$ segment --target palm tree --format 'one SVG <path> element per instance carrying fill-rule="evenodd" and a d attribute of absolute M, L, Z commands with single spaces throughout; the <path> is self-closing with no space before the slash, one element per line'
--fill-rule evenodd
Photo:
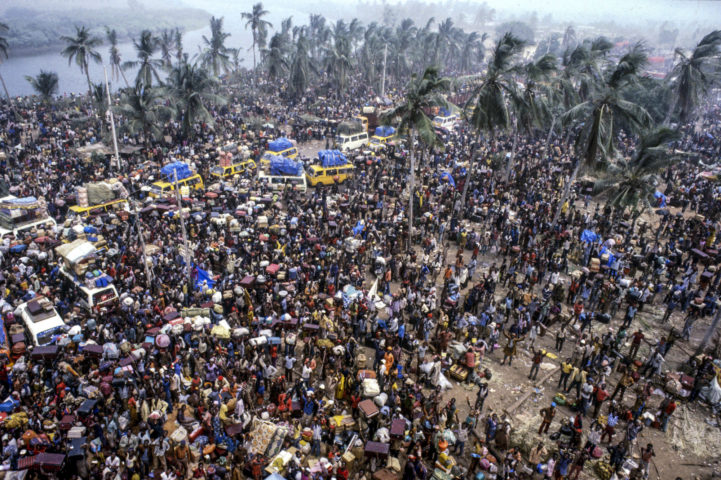
<path fill-rule="evenodd" d="M 36 77 L 26 76 L 24 77 L 31 85 L 34 91 L 41 96 L 43 102 L 49 102 L 54 94 L 58 92 L 58 77 L 57 73 L 42 70 Z"/>
<path fill-rule="evenodd" d="M 88 86 L 88 94 L 91 95 L 92 89 L 89 73 L 89 63 L 92 59 L 95 63 L 101 63 L 101 55 L 94 49 L 102 43 L 101 39 L 90 34 L 89 30 L 85 26 L 79 27 L 75 26 L 76 32 L 74 37 L 62 36 L 61 40 L 69 44 L 62 50 L 61 55 L 68 58 L 68 66 L 74 60 L 78 66 L 85 75 Z"/>
<path fill-rule="evenodd" d="M 107 127 L 105 120 L 108 109 L 108 97 L 105 85 L 103 82 L 92 85 L 92 93 L 91 98 L 94 104 L 97 108 L 97 116 L 100 120 L 101 128 L 101 132 L 105 132 Z"/>
<path fill-rule="evenodd" d="M 202 38 L 206 47 L 201 56 L 201 64 L 205 67 L 211 66 L 214 76 L 218 77 L 221 70 L 226 73 L 231 65 L 228 48 L 224 44 L 226 39 L 232 34 L 223 32 L 223 17 L 219 18 L 211 17 L 210 21 L 211 35 L 210 39 L 204 36 Z"/>
<path fill-rule="evenodd" d="M 268 49 L 264 53 L 265 60 L 267 67 L 268 75 L 271 80 L 276 80 L 284 75 L 288 68 L 288 62 L 285 57 L 285 40 L 282 33 L 276 33 L 271 38 Z"/>
<path fill-rule="evenodd" d="M 117 81 L 120 75 L 129 88 L 129 84 L 122 68 L 121 67 L 121 57 L 117 45 L 117 31 L 106 26 L 105 28 L 107 41 L 110 45 L 109 52 L 109 57 L 111 69 L 111 78 Z"/>
<path fill-rule="evenodd" d="M 177 63 L 181 63 L 183 59 L 183 46 L 182 41 L 183 37 L 183 33 L 177 26 L 174 32 L 175 38 L 174 42 L 176 50 L 176 59 Z"/>
<path fill-rule="evenodd" d="M 138 67 L 139 69 L 136 78 L 136 83 L 140 82 L 146 87 L 151 87 L 154 77 L 158 83 L 161 83 L 158 72 L 158 69 L 163 67 L 163 60 L 152 58 L 158 48 L 158 39 L 154 36 L 150 30 L 143 30 L 140 35 L 139 39 L 133 41 L 137 54 L 138 61 L 128 61 L 123 64 L 123 68 L 129 68 Z"/>
<path fill-rule="evenodd" d="M 195 64 L 184 62 L 171 69 L 168 78 L 168 83 L 165 89 L 166 96 L 172 100 L 176 113 L 182 124 L 182 131 L 185 138 L 193 137 L 193 126 L 198 122 L 213 123 L 213 118 L 207 108 L 209 104 L 224 104 L 226 99 L 213 93 L 217 86 L 217 80 L 208 74 L 207 70 Z"/>
<path fill-rule="evenodd" d="M 352 67 L 350 43 L 344 30 L 340 29 L 335 35 L 334 45 L 326 49 L 326 55 L 324 61 L 324 65 L 326 72 L 333 75 L 333 79 L 338 94 L 344 93 L 346 85 L 346 80 L 348 73 Z"/>
<path fill-rule="evenodd" d="M 441 93 L 448 91 L 451 83 L 449 78 L 440 78 L 437 67 L 428 67 L 420 78 L 416 73 L 412 75 L 407 87 L 404 101 L 400 104 L 383 115 L 384 122 L 388 122 L 392 119 L 400 118 L 399 131 L 409 135 L 410 165 L 410 170 L 408 223 L 408 248 L 411 248 L 413 236 L 413 207 L 415 190 L 415 143 L 417 138 L 427 146 L 438 144 L 438 139 L 431 120 L 425 112 L 436 106 L 446 107 L 449 105 Z"/>
<path fill-rule="evenodd" d="M 679 60 L 670 73 L 668 79 L 672 87 L 675 97 L 667 116 L 667 122 L 674 111 L 678 111 L 679 119 L 682 123 L 689 122 L 702 96 L 706 94 L 714 79 L 718 74 L 721 39 L 721 30 L 715 30 L 703 37 L 689 57 L 680 47 L 675 50 L 675 55 Z"/>
<path fill-rule="evenodd" d="M 438 25 L 438 31 L 435 37 L 434 60 L 434 64 L 441 65 L 442 63 L 443 52 L 447 49 L 452 49 L 455 45 L 453 37 L 454 28 L 452 18 L 448 18 L 439 24 Z"/>
<path fill-rule="evenodd" d="M 169 69 L 172 65 L 172 59 L 173 53 L 176 47 L 176 37 L 175 39 L 176 32 L 172 30 L 164 29 L 158 38 L 158 44 L 161 54 L 161 58 L 165 67 Z"/>
<path fill-rule="evenodd" d="M 262 30 L 272 27 L 271 23 L 263 19 L 269 12 L 263 8 L 263 4 L 259 2 L 253 6 L 251 12 L 242 12 L 241 17 L 247 20 L 244 28 L 251 28 L 253 40 L 252 46 L 253 54 L 253 67 L 254 73 L 256 68 L 256 47 L 259 43 L 259 36 Z"/>
<path fill-rule="evenodd" d="M 479 133 L 486 132 L 490 137 L 492 142 L 495 142 L 495 135 L 497 130 L 505 130 L 510 127 L 511 119 L 509 108 L 509 98 L 516 95 L 515 81 L 514 76 L 520 70 L 514 61 L 525 45 L 524 41 L 509 32 L 503 35 L 496 45 L 492 56 L 489 60 L 487 73 L 482 83 L 475 89 L 467 106 L 472 106 L 469 122 Z M 468 186 L 472 177 L 475 161 L 473 151 L 461 198 L 461 205 L 464 209 Z"/>
<path fill-rule="evenodd" d="M 671 164 L 673 159 L 669 152 L 669 144 L 680 138 L 679 132 L 666 128 L 660 128 L 641 137 L 636 154 L 630 159 L 624 159 L 610 164 L 608 169 L 603 178 L 597 181 L 594 187 L 594 193 L 605 196 L 610 206 L 623 209 L 630 207 L 634 213 L 634 223 L 640 214 L 647 208 L 652 208 L 655 193 L 662 180 L 659 175 L 660 171 Z"/>
<path fill-rule="evenodd" d="M 308 47 L 308 42 L 305 36 L 301 33 L 298 38 L 296 44 L 296 49 L 290 69 L 289 88 L 289 92 L 293 98 L 298 99 L 304 94 L 310 81 L 310 76 L 312 68 Z"/>
<path fill-rule="evenodd" d="M 564 115 L 565 119 L 581 124 L 574 148 L 578 157 L 571 177 L 565 186 L 563 195 L 558 205 L 552 224 L 555 225 L 579 170 L 582 165 L 594 169 L 603 167 L 607 159 L 615 156 L 615 141 L 621 125 L 631 133 L 635 133 L 651 126 L 651 118 L 647 111 L 635 103 L 623 98 L 623 91 L 635 83 L 643 68 L 647 63 L 647 53 L 642 44 L 636 44 L 628 53 L 621 57 L 616 65 L 606 71 L 601 82 L 596 87 L 589 99 L 572 108 Z"/>
<path fill-rule="evenodd" d="M 3 60 L 8 58 L 8 42 L 4 35 L 9 31 L 8 25 L 4 23 L 0 23 L 0 64 Z M 1 82 L 6 96 L 10 101 L 10 96 L 5 83 L 4 79 L 0 73 L 0 82 Z"/>
<path fill-rule="evenodd" d="M 462 44 L 460 48 L 460 69 L 462 73 L 467 73 L 471 72 L 473 59 L 483 58 L 483 42 L 488 37 L 485 33 L 481 36 L 476 32 L 472 32 L 464 36 Z"/>
<path fill-rule="evenodd" d="M 145 144 L 148 145 L 151 140 L 156 140 L 162 136 L 161 122 L 162 116 L 169 113 L 168 109 L 163 105 L 163 100 L 160 90 L 156 88 L 144 88 L 140 85 L 136 85 L 134 89 L 128 91 L 121 99 L 120 105 L 117 108 L 118 113 L 122 115 L 123 121 L 120 129 L 127 132 L 131 135 L 143 134 Z"/>

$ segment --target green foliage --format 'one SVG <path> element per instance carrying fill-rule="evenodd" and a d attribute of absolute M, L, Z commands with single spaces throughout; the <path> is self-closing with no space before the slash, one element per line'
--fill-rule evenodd
<path fill-rule="evenodd" d="M 74 8 L 59 10 L 36 10 L 28 8 L 10 8 L 3 13 L 3 21 L 12 26 L 7 36 L 9 49 L 16 51 L 29 51 L 57 47 L 61 36 L 72 36 L 75 32 L 75 25 L 87 27 L 91 35 L 100 36 L 105 35 L 105 26 L 116 31 L 118 42 L 137 37 L 145 29 L 153 32 L 180 27 L 186 30 L 191 30 L 203 27 L 211 16 L 201 9 L 181 8 L 132 10 L 123 8 L 87 9 Z"/>
<path fill-rule="evenodd" d="M 57 73 L 42 70 L 36 77 L 26 76 L 25 77 L 35 91 L 45 102 L 49 101 L 58 90 L 58 77 Z"/>

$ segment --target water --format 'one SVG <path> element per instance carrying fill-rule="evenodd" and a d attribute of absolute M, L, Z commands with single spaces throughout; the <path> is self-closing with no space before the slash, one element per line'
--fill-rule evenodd
<path fill-rule="evenodd" d="M 35 92 L 25 78 L 26 75 L 35 76 L 42 70 L 57 72 L 59 79 L 58 94 L 87 93 L 87 80 L 74 61 L 69 66 L 67 59 L 59 54 L 65 46 L 63 42 L 54 50 L 35 55 L 14 57 L 12 51 L 8 51 L 11 56 L 0 65 L 0 73 L 3 77 L 11 96 L 31 95 Z M 240 57 L 244 59 L 243 66 L 253 67 L 253 51 L 248 49 L 252 43 L 252 33 L 244 28 L 245 22 L 240 19 L 240 9 L 236 6 L 223 7 L 211 14 L 224 17 L 224 31 L 232 34 L 226 41 L 226 47 L 241 48 Z M 185 32 L 183 39 L 183 49 L 191 59 L 199 52 L 199 48 L 203 43 L 202 37 L 210 35 L 210 29 L 207 27 L 199 30 Z M 308 14 L 289 8 L 275 8 L 270 11 L 268 18 L 278 30 L 283 17 L 293 16 L 293 21 L 307 23 Z M 136 55 L 132 40 L 118 45 L 121 61 L 136 60 Z M 91 63 L 89 70 L 91 82 L 99 83 L 104 81 L 102 64 Z M 126 87 L 121 76 L 116 80 L 110 78 L 111 72 L 108 66 L 108 72 L 111 90 Z M 97 48 L 107 66 L 109 45 L 105 44 Z M 138 69 L 126 69 L 125 76 L 132 85 Z"/>

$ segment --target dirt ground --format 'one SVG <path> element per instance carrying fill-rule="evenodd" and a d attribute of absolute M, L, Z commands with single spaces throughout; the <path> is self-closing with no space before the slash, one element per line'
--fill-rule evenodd
<path fill-rule="evenodd" d="M 512 440 L 528 445 L 527 449 L 536 442 L 543 441 L 548 449 L 552 451 L 554 444 L 546 434 L 543 438 L 536 433 L 541 421 L 539 410 L 549 404 L 557 391 L 556 386 L 559 376 L 555 370 L 561 359 L 571 355 L 574 344 L 574 338 L 567 339 L 561 354 L 554 350 L 556 327 L 552 327 L 544 336 L 537 339 L 535 346 L 560 355 L 558 360 L 546 359 L 542 365 L 536 382 L 527 379 L 531 364 L 529 352 L 524 344 L 512 366 L 499 365 L 504 353 L 498 350 L 485 356 L 484 364 L 493 372 L 489 395 L 485 403 L 484 414 L 491 412 L 504 413 L 526 393 L 534 391 L 511 415 L 513 429 Z M 711 478 L 714 469 L 719 470 L 721 459 L 718 449 L 721 444 L 721 427 L 717 424 L 710 424 L 705 421 L 710 415 L 709 409 L 697 403 L 681 404 L 671 419 L 667 433 L 646 426 L 639 435 L 638 440 L 632 451 L 633 459 L 638 460 L 640 447 L 650 443 L 654 445 L 656 456 L 652 463 L 649 478 L 656 480 L 681 478 L 685 480 Z M 668 325 L 660 324 L 663 314 L 662 305 L 657 304 L 646 306 L 637 316 L 632 327 L 643 326 L 647 339 L 652 342 L 674 327 L 680 331 L 683 326 L 683 315 L 677 312 L 673 314 Z M 664 370 L 677 371 L 679 365 L 686 362 L 695 345 L 700 341 L 711 319 L 707 318 L 698 321 L 693 330 L 691 342 L 678 341 L 668 353 Z M 472 404 L 475 399 L 476 388 L 461 384 L 449 378 L 454 387 L 443 394 L 444 403 L 454 397 L 459 408 L 459 418 L 464 419 L 468 411 L 467 398 Z M 299 146 L 301 156 L 313 158 L 324 145 L 322 141 L 312 141 Z M 559 407 L 559 413 L 551 426 L 550 433 L 558 430 L 561 418 L 570 418 L 574 413 L 566 407 Z M 599 478 L 594 469 L 595 461 L 588 461 L 580 478 L 587 479 Z M 500 257 L 485 256 L 479 259 L 479 271 L 486 269 L 493 262 L 500 263 Z M 635 399 L 634 393 L 627 392 L 623 401 L 630 409 Z M 647 411 L 653 411 L 663 398 L 655 394 Z M 608 383 L 609 391 L 615 387 L 620 375 L 613 373 Z M 643 344 L 637 357 L 643 359 L 648 354 L 650 347 Z M 455 258 L 457 247 L 452 243 L 447 258 Z M 618 313 L 611 326 L 617 329 L 623 316 Z M 652 224 L 655 220 L 654 215 L 644 215 L 642 220 Z M 604 333 L 608 327 L 596 324 L 593 331 Z M 506 291 L 499 287 L 495 298 L 502 298 Z M 614 435 L 615 444 L 622 438 L 623 432 Z M 476 431 L 483 437 L 483 426 L 479 425 Z M 465 259 L 470 262 L 470 251 L 465 251 Z M 545 381 L 541 382 L 551 371 L 555 372 Z M 374 278 L 369 278 L 366 287 L 373 283 Z M 590 423 L 590 417 L 585 424 L 586 432 Z M 577 269 L 569 265 L 569 272 Z M 372 358 L 372 352 L 368 351 L 368 358 Z M 609 456 L 604 448 L 606 461 Z M 596 207 L 592 202 L 589 209 Z M 393 292 L 399 287 L 394 285 Z M 672 214 L 678 213 L 672 208 Z M 583 208 L 579 201 L 578 208 Z"/>

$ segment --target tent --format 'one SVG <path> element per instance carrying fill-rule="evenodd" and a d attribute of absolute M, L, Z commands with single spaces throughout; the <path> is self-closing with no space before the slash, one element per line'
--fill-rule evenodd
<path fill-rule="evenodd" d="M 280 152 L 288 149 L 293 147 L 293 146 L 290 140 L 284 137 L 280 137 L 274 141 L 269 142 L 269 146 L 268 150 L 275 152 Z"/>
<path fill-rule="evenodd" d="M 318 157 L 320 161 L 322 166 L 326 168 L 329 167 L 346 165 L 348 161 L 346 157 L 343 153 L 338 150 L 322 150 L 318 152 Z"/>

